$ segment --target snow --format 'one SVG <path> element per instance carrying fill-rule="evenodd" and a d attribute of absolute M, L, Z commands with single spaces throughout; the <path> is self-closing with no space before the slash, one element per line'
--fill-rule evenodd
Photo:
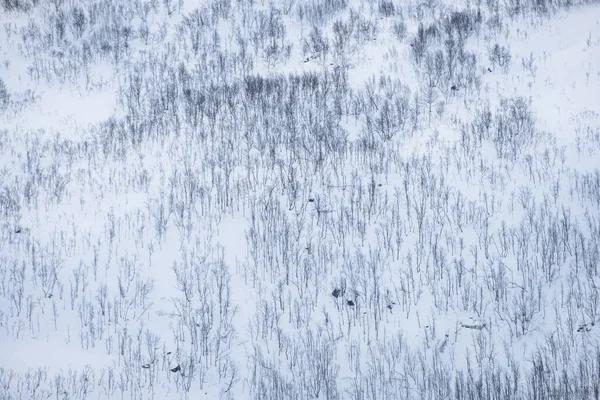
<path fill-rule="evenodd" d="M 586 3 L 541 14 L 531 9 L 512 18 L 503 7 L 501 29 L 493 26 L 493 7 L 482 6 L 483 24 L 466 39 L 463 64 L 457 60 L 454 76 L 428 88 L 425 60 L 418 67 L 412 46 L 420 21 L 426 27 L 456 11 L 476 9 L 460 2 L 428 2 L 436 7 L 394 2 L 396 14 L 387 18 L 377 9 L 385 2 L 329 1 L 236 2 L 143 2 L 79 3 L 88 18 L 81 38 L 75 35 L 71 4 L 40 2 L 28 10 L 9 10 L 11 1 L 0 6 L 5 35 L 0 38 L 0 76 L 9 96 L 5 108 L 0 97 L 0 392 L 0 399 L 82 398 L 331 399 L 456 398 L 459 388 L 474 395 L 477 383 L 497 379 L 514 398 L 545 398 L 588 397 L 598 386 L 599 339 L 600 153 L 600 7 Z M 330 48 L 315 54 L 312 24 L 297 11 L 312 4 L 330 8 L 318 25 Z M 408 100 L 401 127 L 384 118 L 383 105 L 388 100 L 394 113 L 401 99 Z M 511 59 L 506 69 L 492 63 L 489 52 L 497 44 L 509 50 Z M 353 26 L 344 50 L 336 49 L 335 21 Z M 291 55 L 272 58 L 260 41 L 268 45 L 291 46 Z M 407 38 L 396 39 L 392 27 L 401 20 L 407 26 Z M 253 89 L 245 79 L 248 74 L 272 79 Z M 428 51 L 445 50 L 445 40 L 433 39 Z M 185 23 L 185 17 L 197 11 L 203 22 Z M 83 43 L 92 46 L 88 61 L 81 61 Z M 59 8 L 67 13 L 62 39 Z M 490 129 L 484 130 L 485 109 L 490 110 Z M 526 118 L 529 114 L 535 126 L 529 138 Z M 495 388 L 487 388 L 481 398 L 491 398 Z M 140 34 L 147 23 L 148 40 Z"/>

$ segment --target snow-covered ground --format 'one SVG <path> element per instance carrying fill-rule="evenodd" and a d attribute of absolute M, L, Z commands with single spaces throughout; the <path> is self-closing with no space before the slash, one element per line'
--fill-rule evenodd
<path fill-rule="evenodd" d="M 318 0 L 243 1 L 5 0 L 0 3 L 0 343 L 0 399 L 436 399 L 600 399 L 600 186 L 600 7 L 594 2 L 509 1 L 505 2 Z"/>

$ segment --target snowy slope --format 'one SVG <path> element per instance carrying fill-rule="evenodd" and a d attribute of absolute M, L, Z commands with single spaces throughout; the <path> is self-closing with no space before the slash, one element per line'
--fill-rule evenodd
<path fill-rule="evenodd" d="M 172 398 L 209 399 L 593 399 L 600 394 L 600 145 L 600 9 L 596 3 L 506 2 L 316 0 L 246 1 L 64 1 L 4 0 L 0 6 L 0 297 L 0 399 Z"/>

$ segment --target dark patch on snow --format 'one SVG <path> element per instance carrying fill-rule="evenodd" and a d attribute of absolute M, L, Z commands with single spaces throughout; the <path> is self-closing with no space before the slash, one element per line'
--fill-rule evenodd
<path fill-rule="evenodd" d="M 577 332 L 587 332 L 591 331 L 592 327 L 596 324 L 593 322 L 589 324 L 583 324 L 578 327 Z"/>

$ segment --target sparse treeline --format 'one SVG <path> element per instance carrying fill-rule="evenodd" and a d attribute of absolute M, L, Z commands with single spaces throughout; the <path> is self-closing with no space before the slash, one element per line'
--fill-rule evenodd
<path fill-rule="evenodd" d="M 600 308 L 600 172 L 577 168 L 574 160 L 599 154 L 598 131 L 581 130 L 573 147 L 559 147 L 553 135 L 539 130 L 530 101 L 520 95 L 478 104 L 485 73 L 509 74 L 516 63 L 501 38 L 512 24 L 535 21 L 580 4 L 547 1 L 487 2 L 456 9 L 435 0 L 421 3 L 290 0 L 276 2 L 212 0 L 191 11 L 183 1 L 49 1 L 3 0 L 5 42 L 27 61 L 27 76 L 35 82 L 53 88 L 72 86 L 88 94 L 115 89 L 119 111 L 102 123 L 75 127 L 75 134 L 42 130 L 0 131 L 0 152 L 5 155 L 0 176 L 0 332 L 8 338 L 55 340 L 86 355 L 86 368 L 57 371 L 45 367 L 22 373 L 10 368 L 0 369 L 0 398 L 164 398 L 166 392 L 215 398 L 289 399 L 600 399 L 600 352 L 596 325 Z M 0 80 L 0 112 L 8 118 L 37 103 L 35 90 L 13 92 Z M 353 71 L 375 43 L 389 43 L 388 61 L 358 84 Z M 486 54 L 479 54 L 469 42 L 489 42 Z M 398 68 L 411 69 L 415 79 L 398 79 Z M 535 74 L 535 61 L 522 59 L 523 68 Z M 452 115 L 459 106 L 470 109 L 468 117 Z M 101 64 L 109 75 L 96 75 Z"/>

